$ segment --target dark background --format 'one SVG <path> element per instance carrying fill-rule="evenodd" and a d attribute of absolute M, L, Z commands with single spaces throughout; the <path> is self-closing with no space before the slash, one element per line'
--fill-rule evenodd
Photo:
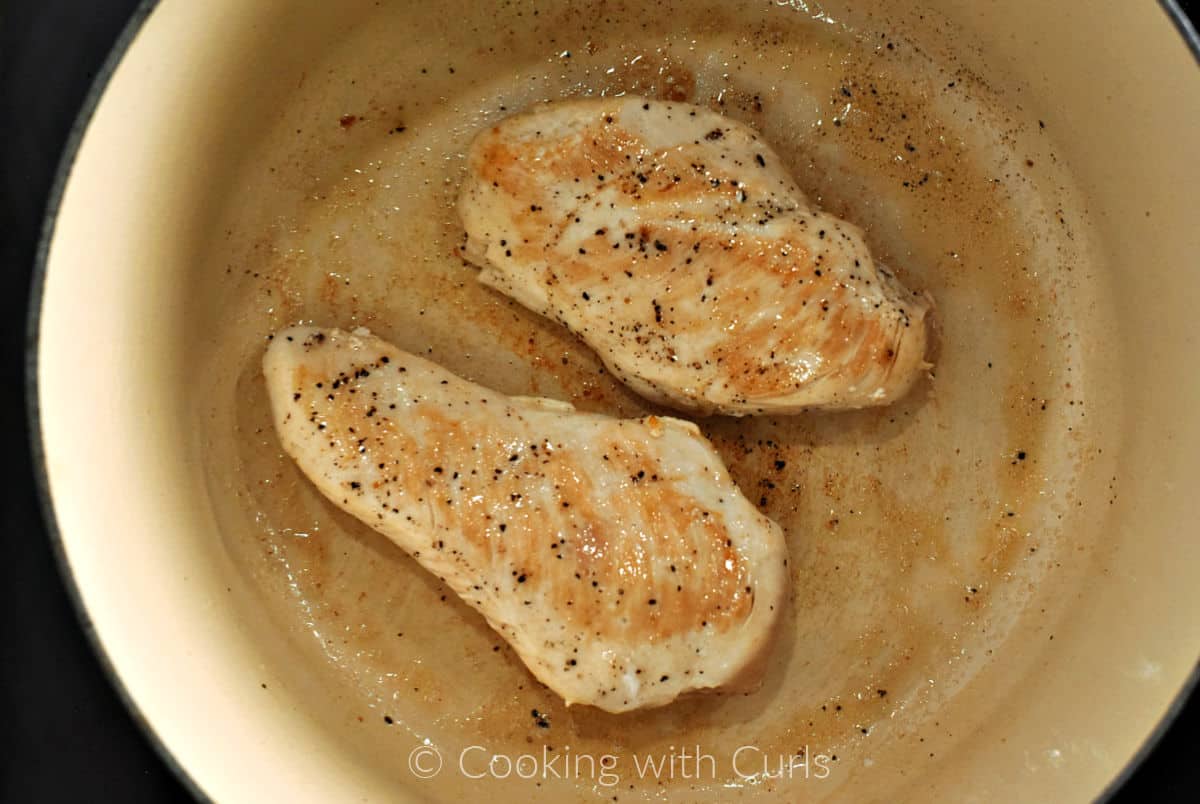
<path fill-rule="evenodd" d="M 16 462 L 3 485 L 3 550 L 0 554 L 0 760 L 0 802 L 42 802 L 100 800 L 131 802 L 188 801 L 188 794 L 159 757 L 121 704 L 86 640 L 64 589 L 39 510 L 34 486 L 24 397 L 27 306 L 32 266 L 44 211 L 59 156 L 81 103 L 104 58 L 137 5 L 137 0 L 3 0 L 0 4 L 0 180 L 0 265 L 3 269 L 3 338 L 3 411 L 10 455 Z M 1200 704 L 1194 696 L 1160 744 L 1113 800 L 1121 804 L 1143 801 L 1200 801 Z M 1184 4 L 1193 13 L 1199 4 Z"/>

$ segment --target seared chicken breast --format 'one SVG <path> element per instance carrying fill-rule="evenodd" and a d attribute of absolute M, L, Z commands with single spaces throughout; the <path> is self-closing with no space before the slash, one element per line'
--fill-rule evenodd
<path fill-rule="evenodd" d="M 882 405 L 901 397 L 926 369 L 928 299 L 911 293 L 871 257 L 858 227 L 812 208 L 774 151 L 751 128 L 698 106 L 626 96 L 552 103 L 505 120 L 479 134 L 470 149 L 468 174 L 458 202 L 467 234 L 464 255 L 482 268 L 478 279 L 541 314 L 556 319 L 595 349 L 613 373 L 646 398 L 687 411 L 744 414 Z"/>
<path fill-rule="evenodd" d="M 614 713 L 665 704 L 685 692 L 743 682 L 765 648 L 785 598 L 786 547 L 780 529 L 742 496 L 711 445 L 690 422 L 658 417 L 625 420 L 575 411 L 569 404 L 541 398 L 509 397 L 474 384 L 366 333 L 299 327 L 277 333 L 265 354 L 264 370 L 276 428 L 283 447 L 327 499 L 395 542 L 479 612 L 507 640 L 535 676 L 569 703 L 586 703 Z"/>

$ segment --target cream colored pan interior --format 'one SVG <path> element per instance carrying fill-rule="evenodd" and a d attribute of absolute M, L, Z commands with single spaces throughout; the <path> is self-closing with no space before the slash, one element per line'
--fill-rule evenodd
<path fill-rule="evenodd" d="M 202 793 L 220 801 L 571 800 L 1089 800 L 1101 794 L 1133 759 L 1194 673 L 1200 641 L 1200 497 L 1191 486 L 1200 466 L 1199 278 L 1200 70 L 1169 18 L 1154 2 L 861 4 L 786 2 L 319 3 L 163 1 L 150 12 L 110 79 L 72 164 L 48 246 L 37 347 L 37 406 L 49 494 L 70 578 L 114 675 L 167 754 Z M 599 371 L 597 358 L 570 336 L 479 286 L 456 252 L 461 236 L 453 206 L 465 145 L 479 127 L 543 99 L 626 92 L 712 104 L 764 131 L 814 201 L 864 227 L 874 253 L 938 303 L 942 339 L 935 376 L 894 407 L 866 412 L 700 422 L 745 492 L 787 530 L 795 593 L 762 688 L 749 695 L 697 697 L 626 717 L 562 706 L 474 614 L 388 542 L 325 504 L 281 455 L 268 419 L 258 364 L 269 333 L 295 321 L 363 327 L 506 393 L 537 393 L 628 416 L 652 409 Z"/>

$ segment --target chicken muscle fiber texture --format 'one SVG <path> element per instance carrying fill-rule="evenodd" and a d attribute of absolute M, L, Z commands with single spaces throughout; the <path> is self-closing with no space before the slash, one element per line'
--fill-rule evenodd
<path fill-rule="evenodd" d="M 482 268 L 478 279 L 536 312 L 559 321 L 595 349 L 613 373 L 648 399 L 684 410 L 735 415 L 884 405 L 904 395 L 926 368 L 928 299 L 904 288 L 890 272 L 872 260 L 858 227 L 812 208 L 774 151 L 749 127 L 699 106 L 627 96 L 550 103 L 507 119 L 479 134 L 470 148 L 468 176 L 458 199 L 467 237 L 463 254 Z"/>
<path fill-rule="evenodd" d="M 532 673 L 569 703 L 586 703 L 614 712 L 665 704 L 687 691 L 743 684 L 766 647 L 786 594 L 786 547 L 780 529 L 746 500 L 733 483 L 717 453 L 693 424 L 667 417 L 626 420 L 575 411 L 569 404 L 541 398 L 509 397 L 472 383 L 362 331 L 296 327 L 276 334 L 263 360 L 275 424 L 284 449 L 326 497 L 403 548 L 482 615 L 513 647 Z"/>

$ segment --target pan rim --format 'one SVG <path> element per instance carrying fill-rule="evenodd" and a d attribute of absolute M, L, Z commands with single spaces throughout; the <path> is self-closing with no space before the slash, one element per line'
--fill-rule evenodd
<path fill-rule="evenodd" d="M 38 370 L 42 312 L 50 246 L 53 241 L 64 195 L 85 134 L 115 72 L 150 15 L 159 5 L 161 0 L 140 0 L 93 80 L 67 136 L 50 189 L 34 259 L 27 316 L 24 355 L 26 412 L 38 506 L 59 574 L 76 617 L 106 679 L 141 732 L 146 736 L 155 752 L 193 798 L 203 803 L 212 800 L 182 765 L 134 701 L 107 652 L 83 601 L 80 586 L 71 568 L 50 491 L 39 399 Z M 1164 713 L 1135 752 L 1097 797 L 1098 802 L 1110 802 L 1160 744 L 1200 684 L 1200 657 Z M 1200 68 L 1200 34 L 1177 0 L 1156 0 L 1157 5 L 1167 16 Z"/>
<path fill-rule="evenodd" d="M 211 799 L 175 756 L 135 702 L 107 652 L 83 601 L 80 586 L 70 566 L 50 490 L 41 414 L 38 377 L 41 322 L 50 246 L 53 240 L 65 191 L 85 134 L 116 70 L 152 12 L 158 7 L 160 0 L 140 0 L 96 74 L 68 133 L 51 185 L 34 259 L 26 327 L 25 358 L 25 380 L 27 421 L 38 506 L 59 574 L 77 620 L 105 678 L 157 755 L 193 799 L 208 803 Z"/>

